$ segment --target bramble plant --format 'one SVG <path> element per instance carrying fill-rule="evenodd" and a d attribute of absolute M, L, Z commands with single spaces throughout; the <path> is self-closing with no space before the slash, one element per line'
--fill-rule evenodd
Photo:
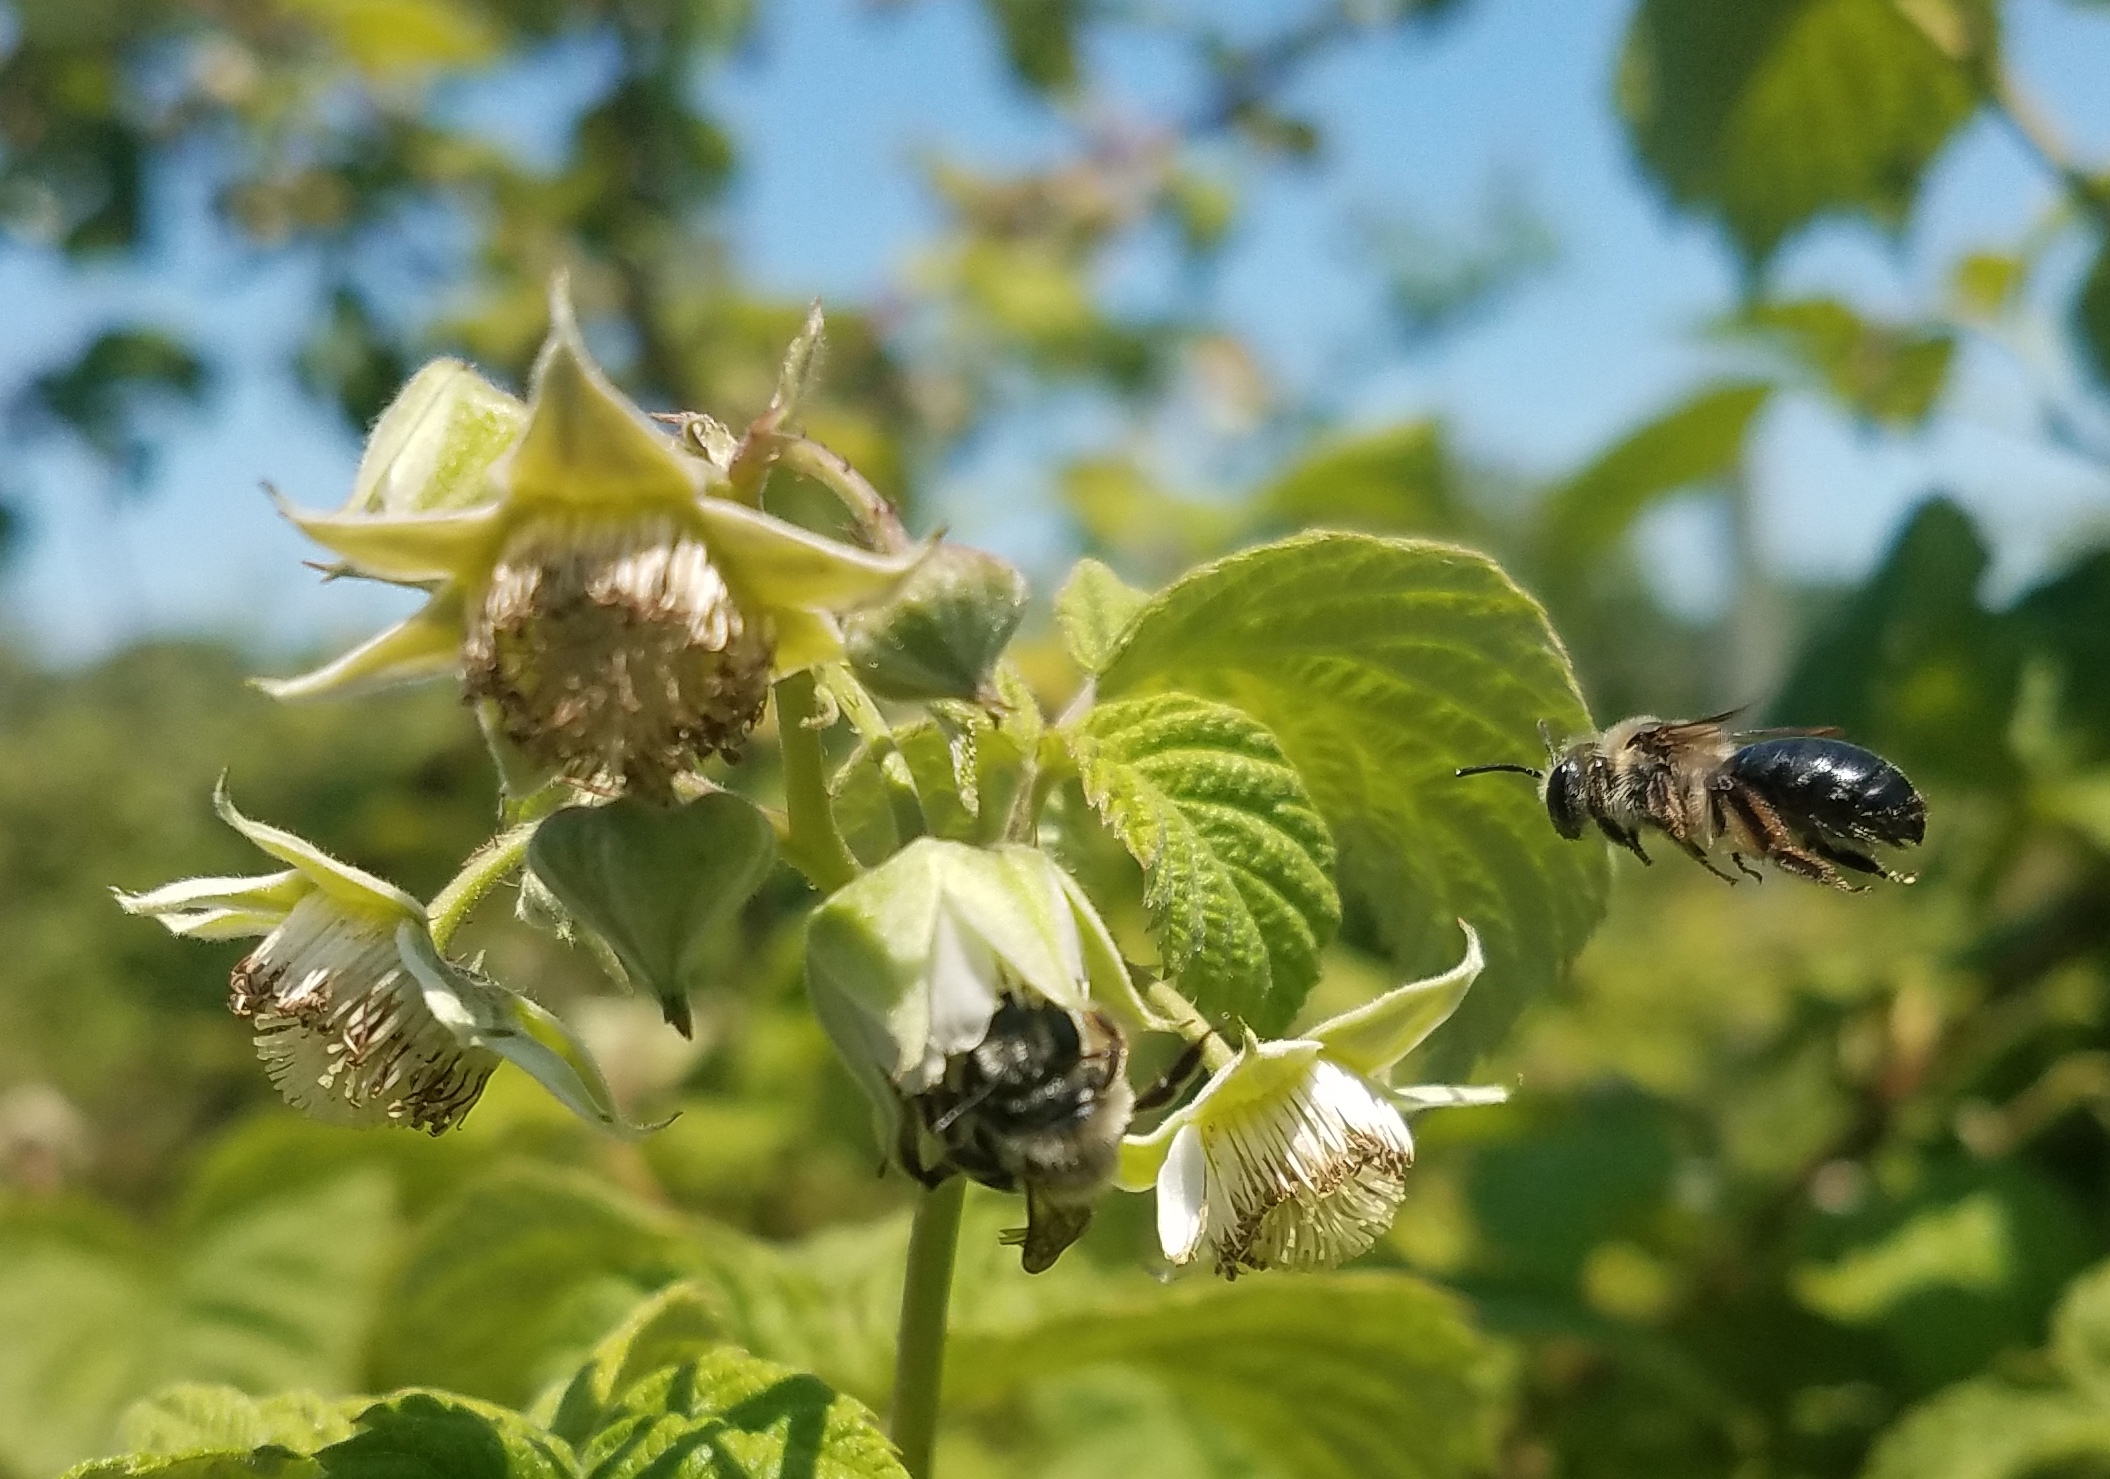
<path fill-rule="evenodd" d="M 1005 1233 L 1029 1274 L 1055 1267 L 1105 1197 L 1154 1190 L 1161 1254 L 1173 1269 L 1294 1281 L 1363 1253 L 1389 1226 L 1406 1190 L 1417 1112 L 1502 1100 L 1502 1086 L 1405 1086 L 1396 1066 L 1450 1022 L 1427 1067 L 1461 1073 L 1582 945 L 1600 910 L 1605 859 L 1551 835 L 1529 794 L 1453 783 L 1456 765 L 1586 717 L 1564 654 L 1538 607 L 1483 555 L 1444 544 L 1346 534 L 1301 535 L 1201 566 L 1152 596 L 1087 560 L 1061 588 L 1053 613 L 1084 682 L 1053 719 L 1005 652 L 1029 603 L 1024 577 L 996 557 L 941 541 L 917 543 L 848 462 L 799 433 L 798 409 L 822 347 L 818 309 L 789 350 L 769 409 L 738 435 L 701 412 L 648 418 L 592 362 L 561 282 L 524 404 L 451 360 L 419 371 L 375 425 L 350 501 L 333 514 L 281 508 L 350 575 L 424 590 L 418 612 L 315 673 L 263 686 L 287 700 L 454 674 L 497 762 L 503 826 L 428 903 L 234 809 L 230 776 L 215 804 L 282 872 L 180 881 L 118 901 L 187 937 L 263 937 L 234 970 L 231 1001 L 285 1099 L 326 1122 L 450 1131 L 508 1062 L 596 1126 L 639 1137 L 583 1043 L 557 1018 L 452 950 L 470 911 L 515 876 L 520 917 L 577 942 L 685 1035 L 708 976 L 703 940 L 788 864 L 818 896 L 804 936 L 809 1005 L 872 1106 L 878 1153 L 924 1184 L 905 1256 L 889 1418 L 734 1345 L 724 1307 L 702 1283 L 670 1285 L 523 1412 L 430 1389 L 352 1400 L 178 1389 L 129 1424 L 141 1452 L 77 1474 L 456 1472 L 472 1449 L 504 1474 L 627 1474 L 708 1459 L 714 1472 L 929 1475 L 966 1181 L 1020 1196 Z M 1281 1297 L 1199 1300 L 1181 1283 L 1103 1323 L 1134 1357 L 1152 1326 L 1247 1320 L 1280 1339 L 1348 1299 L 1419 1345 L 1383 1356 L 1438 1393 L 1487 1380 L 1448 1302 L 1403 1272 L 1367 1273 L 1350 1290 L 1312 1281 L 1303 1311 Z M 1302 1012 L 1346 907 L 1366 912 L 1403 964 L 1428 974 L 1311 1024 Z M 840 496 L 850 533 L 839 539 L 762 511 L 772 470 L 789 469 Z M 1488 1438 L 1468 1401 L 1426 1440 L 1475 1453 Z"/>

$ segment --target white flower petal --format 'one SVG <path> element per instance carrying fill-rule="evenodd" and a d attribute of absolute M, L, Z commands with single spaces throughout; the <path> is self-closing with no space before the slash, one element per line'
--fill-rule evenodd
<path fill-rule="evenodd" d="M 1156 1207 L 1158 1235 L 1164 1256 L 1177 1266 L 1191 1262 L 1201 1244 L 1206 1225 L 1207 1160 L 1200 1132 L 1191 1123 L 1183 1125 L 1174 1136 L 1156 1182 Z"/>

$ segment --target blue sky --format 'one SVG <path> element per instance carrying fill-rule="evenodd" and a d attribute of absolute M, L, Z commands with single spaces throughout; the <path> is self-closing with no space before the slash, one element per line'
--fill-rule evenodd
<path fill-rule="evenodd" d="M 1441 413 L 1470 454 L 1538 476 L 1568 468 L 1690 385 L 1715 360 L 1695 331 L 1733 300 L 1732 264 L 1715 235 L 1664 210 L 1631 167 L 1609 103 L 1610 79 L 1630 0 L 1476 0 L 1437 33 L 1359 49 L 1308 74 L 1295 99 L 1327 122 L 1333 166 L 1319 177 L 1283 170 L 1248 179 L 1247 209 L 1215 294 L 1224 317 L 1256 342 L 1270 376 L 1335 403 L 1353 425 Z M 83 658 L 147 631 L 240 632 L 282 650 L 311 647 L 400 609 L 396 593 L 314 582 L 301 543 L 272 518 L 257 486 L 266 477 L 306 503 L 334 504 L 346 490 L 357 449 L 326 412 L 304 403 L 281 377 L 310 285 L 301 264 L 229 260 L 195 229 L 170 241 L 149 270 L 76 273 L 25 249 L 0 247 L 1 383 L 80 344 L 110 318 L 136 310 L 199 335 L 230 371 L 208 417 L 172 425 L 148 499 L 114 514 L 84 459 L 52 450 L 0 470 L 13 486 L 34 488 L 37 536 L 6 585 L 8 621 L 55 657 Z M 932 149 L 997 166 L 1043 155 L 1060 143 L 1058 125 L 1006 81 L 977 8 L 951 0 L 874 7 L 865 0 L 777 0 L 748 53 L 705 85 L 739 138 L 743 172 L 728 211 L 733 243 L 750 274 L 787 292 L 866 302 L 899 283 L 934 222 L 914 161 Z M 2110 525 L 2110 477 L 2044 449 L 2029 431 L 2031 372 L 2057 381 L 2065 371 L 2045 344 L 2035 372 L 1990 348 L 1970 351 L 1938 434 L 1912 446 L 1872 442 L 1815 407 L 1787 405 L 1766 423 L 1756 461 L 1766 547 L 1784 571 L 1841 578 L 1866 566 L 1909 505 L 1932 485 L 1948 488 L 1982 516 L 2000 552 L 1995 580 L 2011 590 L 2088 529 Z M 1436 223 L 1470 220 L 1496 177 L 1517 180 L 1560 240 L 1559 260 L 1473 327 L 1416 355 L 1370 356 L 1379 298 L 1356 256 L 1350 223 L 1359 215 L 1403 210 Z M 1791 249 L 1781 267 L 1791 288 L 1846 291 L 1865 304 L 1909 312 L 1939 300 L 1939 267 L 1961 247 L 2009 242 L 2053 197 L 2042 174 L 1996 125 L 1981 122 L 1950 147 L 1901 245 L 1856 226 L 1825 227 Z M 2008 43 L 2016 70 L 2084 156 L 2110 161 L 2110 10 L 2045 0 L 2010 0 Z M 1049 520 L 990 513 L 1031 503 L 1045 474 L 1042 444 L 1000 436 L 949 475 L 944 497 L 957 529 L 1033 559 L 1053 558 Z M 1717 584 L 1710 516 L 1695 506 L 1664 511 L 1642 535 L 1667 588 L 1682 604 L 1703 609 Z M 1119 105 L 1148 114 L 1183 83 L 1175 57 L 1129 44 L 1102 58 Z M 469 89 L 457 104 L 532 149 L 517 91 Z M 580 82 L 578 57 L 554 57 L 522 89 L 541 99 Z"/>

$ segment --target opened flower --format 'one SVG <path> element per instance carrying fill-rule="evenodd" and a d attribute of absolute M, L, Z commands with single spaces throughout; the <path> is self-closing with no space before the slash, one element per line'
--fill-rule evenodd
<path fill-rule="evenodd" d="M 1109 1006 L 1135 1021 L 1142 1016 L 1115 947 L 1073 882 L 1042 852 L 1018 845 L 984 850 L 925 837 L 841 890 L 815 912 L 807 936 L 807 982 L 817 1015 L 874 1100 L 883 1137 L 909 1171 L 932 1186 L 954 1172 L 1026 1198 L 1028 1225 L 1017 1237 L 1028 1273 L 1046 1269 L 1087 1227 L 1097 1198 L 1111 1187 L 1133 1100 L 1125 1075 L 1127 1040 Z"/>
<path fill-rule="evenodd" d="M 332 515 L 285 509 L 296 526 L 343 558 L 342 571 L 429 589 L 428 603 L 414 615 L 324 668 L 267 688 L 290 698 L 459 671 L 469 698 L 487 703 L 499 730 L 536 767 L 576 777 L 623 781 L 663 799 L 676 776 L 710 753 L 735 753 L 761 716 L 772 679 L 842 655 L 836 615 L 888 594 L 921 553 L 870 553 L 808 532 L 733 499 L 723 469 L 681 449 L 612 385 L 586 352 L 561 281 L 552 295 L 552 326 L 511 441 L 495 442 L 513 418 L 506 398 L 457 364 L 427 367 L 381 421 L 351 505 Z"/>
<path fill-rule="evenodd" d="M 1414 1149 L 1405 1114 L 1436 1106 L 1496 1103 L 1507 1097 L 1501 1088 L 1393 1087 L 1387 1078 L 1394 1065 L 1451 1015 L 1484 965 L 1478 937 L 1467 927 L 1467 954 L 1457 967 L 1432 979 L 1409 983 L 1292 1041 L 1249 1041 L 1192 1100 L 1149 1134 L 1124 1143 L 1120 1179 L 1125 1190 L 1155 1189 L 1161 1250 L 1177 1266 L 1205 1257 L 1226 1278 L 1257 1269 L 1329 1269 L 1367 1250 L 1389 1227 L 1402 1197 Z"/>
<path fill-rule="evenodd" d="M 230 1009 L 254 1024 L 256 1046 L 274 1084 L 289 1104 L 324 1122 L 357 1126 L 402 1125 L 439 1133 L 461 1122 L 502 1060 L 523 1068 L 578 1116 L 609 1128 L 625 1130 L 600 1071 L 559 1020 L 542 1008 L 439 954 L 422 904 L 388 883 L 326 855 L 290 833 L 242 817 L 222 791 L 214 799 L 221 817 L 287 868 L 261 877 L 196 877 L 141 894 L 116 895 L 125 911 L 154 918 L 176 935 L 211 940 L 261 936 L 261 943 L 233 969 Z"/>

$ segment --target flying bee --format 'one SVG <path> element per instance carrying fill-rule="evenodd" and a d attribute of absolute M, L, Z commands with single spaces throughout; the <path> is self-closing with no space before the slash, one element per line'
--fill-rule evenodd
<path fill-rule="evenodd" d="M 1639 835 L 1644 828 L 1660 832 L 1709 871 L 1733 884 L 1738 880 L 1711 861 L 1716 845 L 1727 842 L 1732 863 L 1745 877 L 1760 878 L 1748 858 L 1761 858 L 1790 873 L 1845 890 L 1860 889 L 1839 868 L 1909 884 L 1913 877 L 1889 871 L 1865 850 L 1871 845 L 1914 846 L 1924 841 L 1925 801 L 1900 770 L 1877 754 L 1836 738 L 1832 729 L 1731 731 L 1732 711 L 1696 721 L 1665 721 L 1649 716 L 1632 717 L 1599 733 L 1557 745 L 1541 724 L 1549 758 L 1545 769 L 1509 763 L 1467 766 L 1456 773 L 1518 772 L 1540 780 L 1540 797 L 1559 835 L 1577 840 L 1592 821 L 1606 837 L 1650 864 Z"/>
<path fill-rule="evenodd" d="M 909 1101 L 911 1114 L 903 1118 L 900 1160 L 925 1186 L 936 1186 L 954 1171 L 1001 1192 L 1024 1192 L 1028 1225 L 1005 1239 L 1022 1245 L 1022 1265 L 1029 1274 L 1044 1271 L 1087 1229 L 1098 1197 L 1110 1187 L 1136 1098 L 1125 1076 L 1129 1048 L 1116 1022 L 1096 1009 L 1074 1012 L 1048 999 L 1005 993 L 980 1044 L 947 1059 L 941 1080 Z M 925 1159 L 926 1142 L 936 1146 L 935 1159 Z"/>

